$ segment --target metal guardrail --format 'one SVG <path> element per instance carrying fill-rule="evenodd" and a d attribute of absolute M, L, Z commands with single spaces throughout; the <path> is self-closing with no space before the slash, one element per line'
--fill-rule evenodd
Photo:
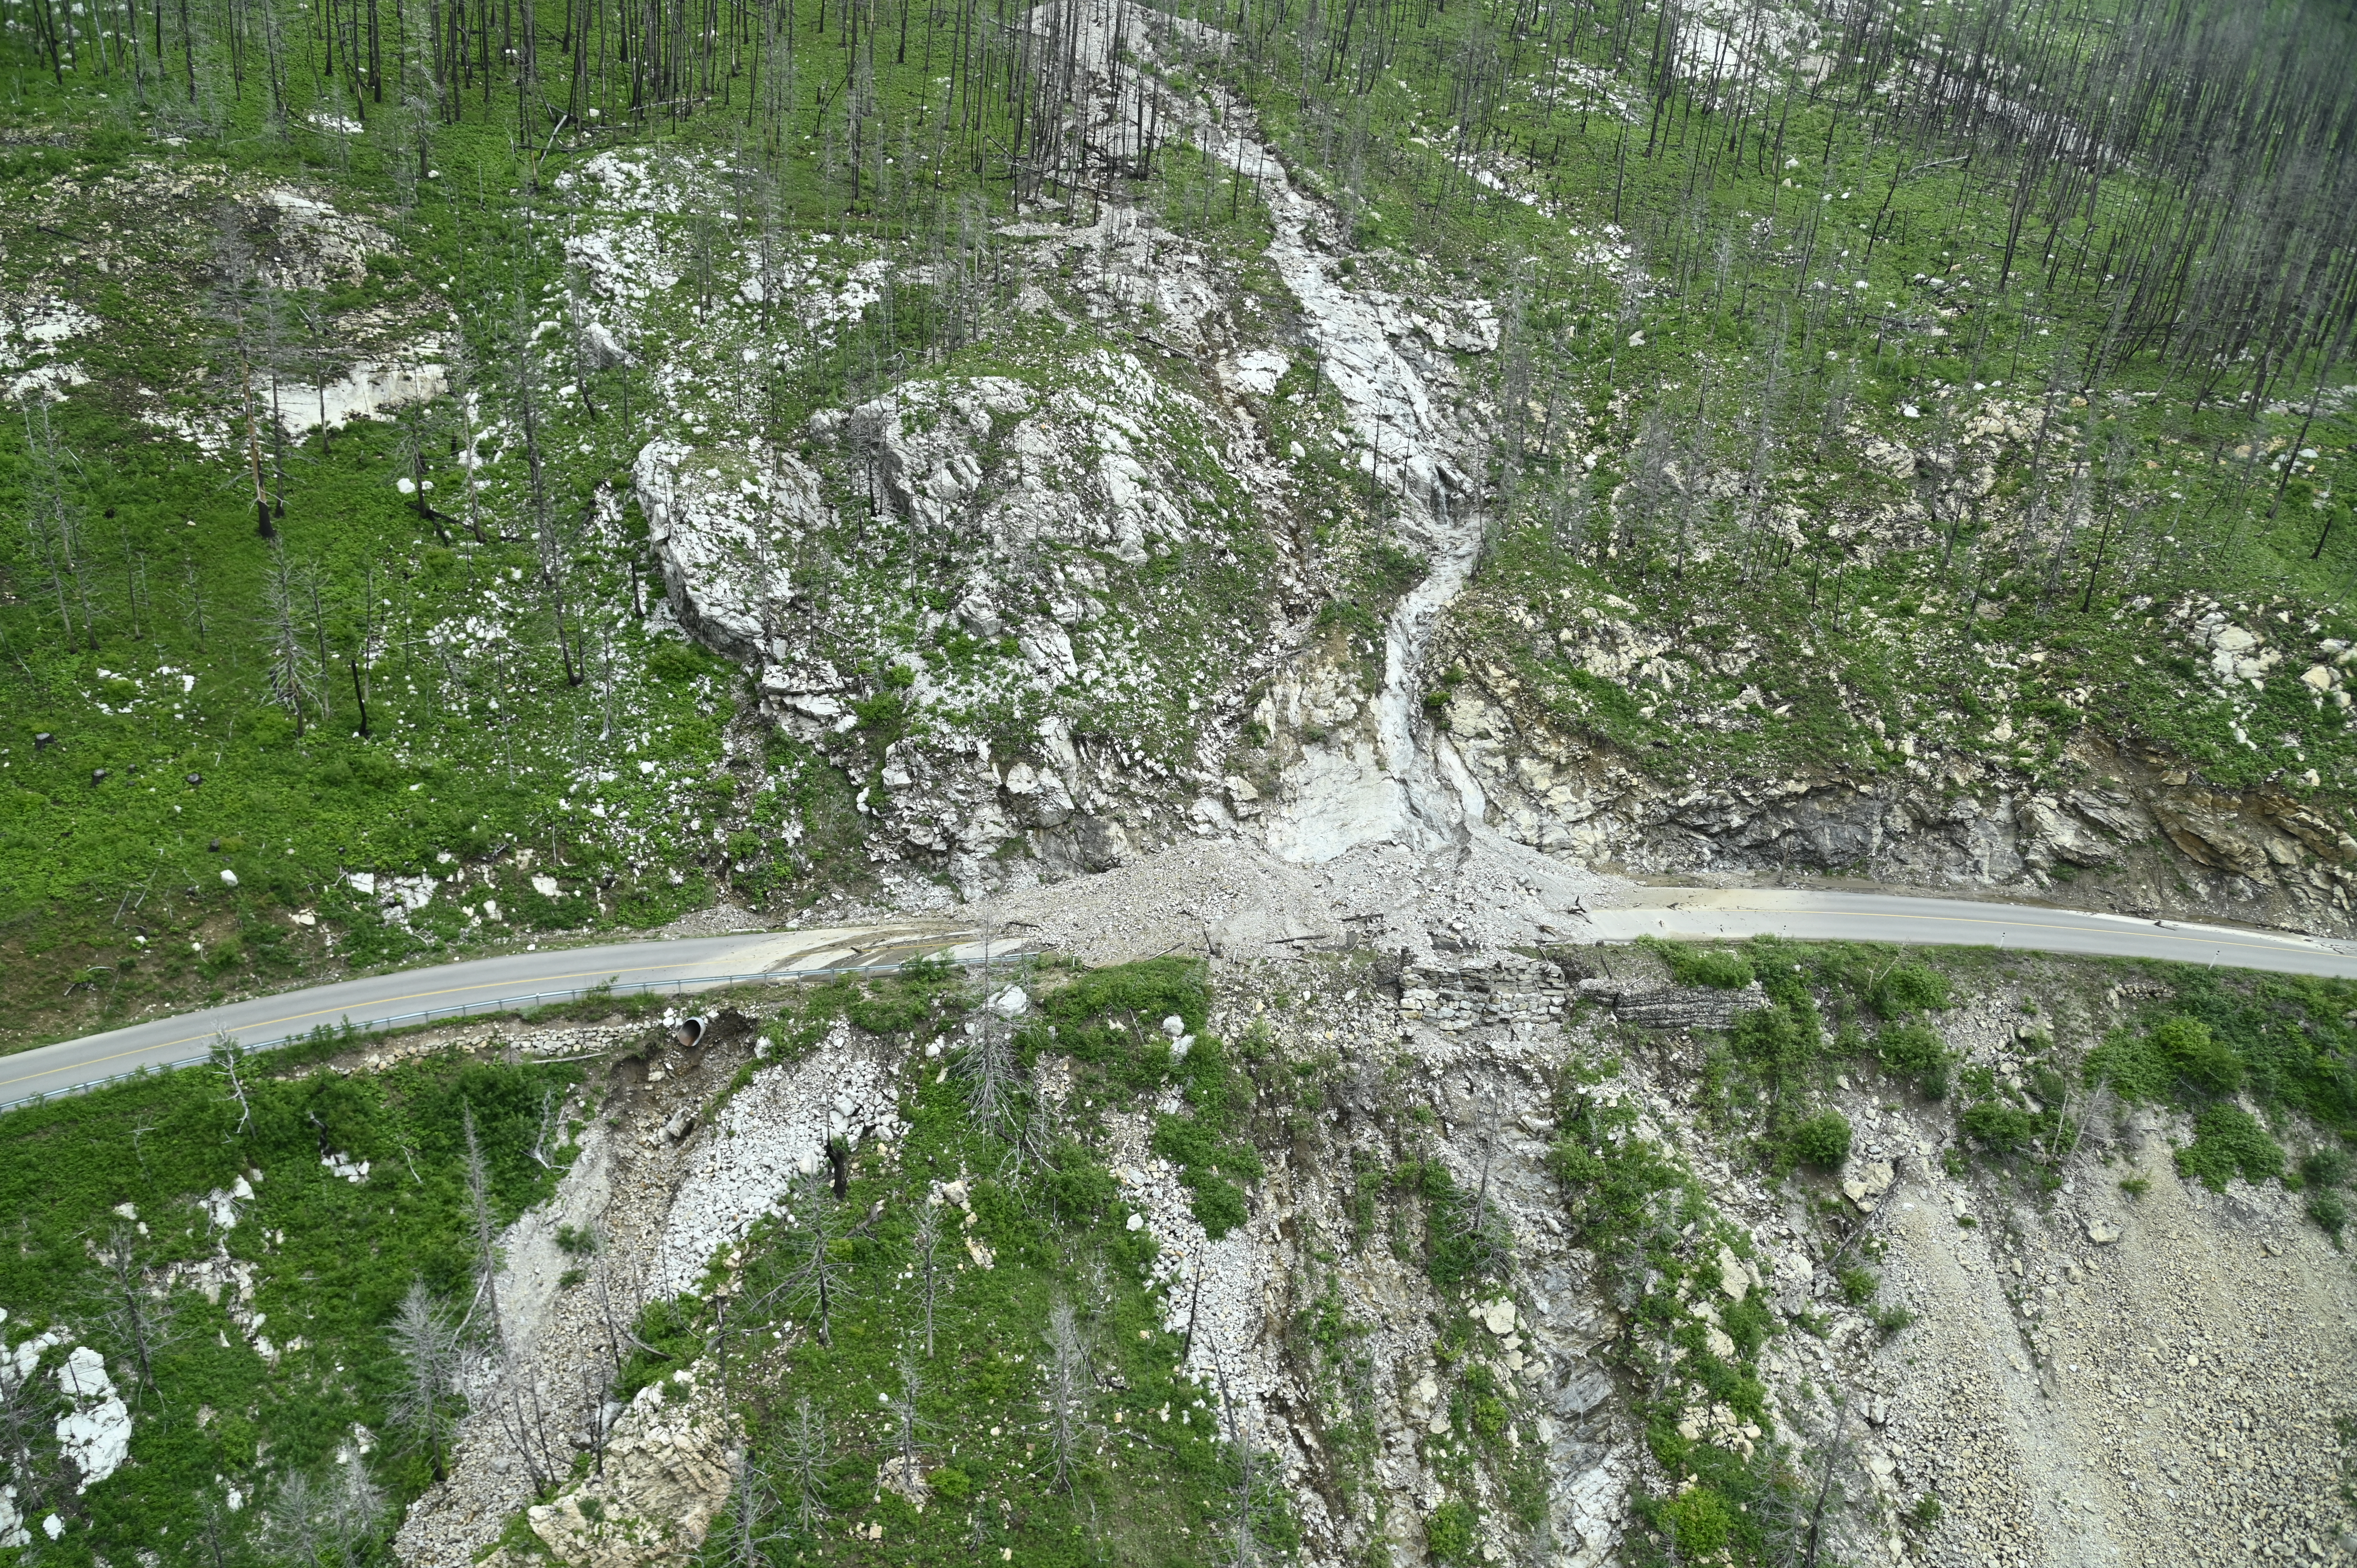
<path fill-rule="evenodd" d="M 231 1042 L 241 1056 L 326 1040 L 355 1039 L 401 1027 L 425 1026 L 440 1018 L 512 1012 L 559 1002 L 670 989 L 674 994 L 737 983 L 801 980 L 821 976 L 893 971 L 910 961 L 901 960 L 885 963 L 823 966 L 734 974 L 610 983 L 476 1002 L 391 1015 L 355 1024 L 347 1014 L 341 1025 L 320 1025 L 310 1030 L 261 1042 Z M 215 1061 L 219 1046 L 205 1054 L 140 1068 L 1 1103 L 0 1113 L 119 1083 Z M 981 966 L 1019 958 L 1019 953 L 1005 953 L 945 961 L 963 966 Z"/>

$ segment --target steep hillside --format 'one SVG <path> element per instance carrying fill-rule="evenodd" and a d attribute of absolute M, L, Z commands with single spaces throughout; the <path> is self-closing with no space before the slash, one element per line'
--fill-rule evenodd
<path fill-rule="evenodd" d="M 5 168 L 11 492 L 24 524 L 6 547 L 5 926 L 18 1040 L 312 973 L 586 929 L 651 926 L 720 899 L 779 914 L 825 897 L 909 906 L 1103 867 L 1188 836 L 1238 837 L 1297 861 L 1487 828 L 1551 856 L 1641 874 L 1851 875 L 2346 930 L 2351 850 L 2346 348 L 2345 18 L 2320 9 L 2044 7 L 2026 28 L 1978 11 L 1420 10 L 1190 17 L 1113 4 L 995 13 L 730 10 L 710 27 L 585 5 L 585 16 L 143 11 L 116 27 L 49 7 L 24 23 Z"/>
<path fill-rule="evenodd" d="M 2349 14 L 2320 0 L 1761 5 L 877 5 L 27 0 L 7 9 L 0 154 L 0 1049 L 335 973 L 632 931 L 947 909 L 1022 938 L 1024 964 L 716 996 L 702 1030 L 636 1004 L 393 1039 L 331 1037 L 1 1117 L 0 1555 L 102 1568 L 847 1563 L 2092 1563 L 2352 1560 L 2352 1304 L 2344 1235 L 2357 996 L 2342 984 L 1960 952 L 1581 946 L 1624 879 L 1853 879 L 2352 935 L 2357 675 L 2348 500 L 2357 222 Z"/>
<path fill-rule="evenodd" d="M 304 1560 L 630 1568 L 665 1562 L 1897 1563 L 2348 1562 L 2357 1541 L 2348 1488 L 2357 1307 L 2344 1238 L 2356 998 L 2348 985 L 2015 956 L 1754 943 L 1731 950 L 1338 946 L 1230 960 L 1151 959 L 1091 969 L 1057 956 L 968 983 L 939 970 L 715 998 L 692 1040 L 650 1007 L 359 1041 L 133 1084 L 0 1122 L 0 1176 L 28 1195 L 0 1368 L 12 1466 L 0 1547 L 58 1562 Z M 1282 864 L 1228 864 L 1337 930 L 1350 917 Z M 1127 875 L 1132 926 L 1184 918 L 1168 892 Z M 1103 909 L 1082 922 L 1097 944 L 1131 942 Z"/>

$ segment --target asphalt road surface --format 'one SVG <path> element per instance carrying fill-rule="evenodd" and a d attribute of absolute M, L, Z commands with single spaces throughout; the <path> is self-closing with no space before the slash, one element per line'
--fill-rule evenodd
<path fill-rule="evenodd" d="M 972 960 L 983 952 L 976 932 L 967 929 L 913 920 L 898 924 L 630 942 L 524 952 L 356 979 L 235 1003 L 0 1057 L 0 1106 L 81 1088 L 140 1069 L 201 1058 L 224 1036 L 246 1047 L 275 1044 L 324 1025 L 368 1026 L 427 1021 L 426 1015 L 478 1011 L 613 983 L 620 989 L 652 985 L 690 991 L 735 976 L 820 972 L 836 969 L 892 964 L 924 952 Z M 995 950 L 1010 951 L 1015 944 L 1000 941 Z"/>
<path fill-rule="evenodd" d="M 1638 888 L 1618 908 L 1591 911 L 1588 918 L 1599 940 L 1623 942 L 1647 934 L 1678 939 L 1738 939 L 1765 933 L 1802 939 L 2015 948 L 2068 954 L 2138 958 L 2357 979 L 2357 944 L 2281 932 L 2007 904 L 1900 896 L 1777 889 Z"/>
<path fill-rule="evenodd" d="M 520 1003 L 613 982 L 621 987 L 651 983 L 688 992 L 726 978 L 890 964 L 926 951 L 970 961 L 982 955 L 976 933 L 969 929 L 917 921 L 899 924 L 645 941 L 527 952 L 358 979 L 234 1004 L 0 1057 L 0 1106 L 85 1087 L 130 1072 L 201 1058 L 223 1036 L 248 1046 L 272 1044 L 322 1026 L 423 1023 L 424 1015 Z M 1620 906 L 1589 912 L 1592 940 L 1624 942 L 1643 936 L 1736 940 L 1762 933 L 1805 939 L 2017 948 L 2068 954 L 2146 958 L 2267 971 L 2357 978 L 2357 944 L 2277 932 L 2004 904 L 1900 896 L 1797 890 L 1636 888 Z"/>

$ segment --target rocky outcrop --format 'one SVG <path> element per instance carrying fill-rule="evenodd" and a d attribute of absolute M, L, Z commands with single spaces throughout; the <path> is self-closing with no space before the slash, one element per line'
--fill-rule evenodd
<path fill-rule="evenodd" d="M 771 633 L 813 590 L 813 582 L 791 570 L 799 545 L 834 524 L 816 472 L 791 452 L 727 453 L 664 437 L 640 450 L 632 478 L 673 610 L 682 626 L 713 647 L 740 659 L 760 660 Z"/>
<path fill-rule="evenodd" d="M 1513 682 L 1462 687 L 1450 703 L 1451 741 L 1481 788 L 1490 822 L 1508 836 L 1540 850 L 1635 873 L 1852 875 L 1928 886 L 2035 887 L 2042 898 L 2147 913 L 2222 913 L 2330 933 L 2357 929 L 2357 839 L 2328 815 L 2330 806 L 2274 786 L 2238 791 L 2202 786 L 2165 754 L 2080 736 L 2067 753 L 2082 783 L 2045 788 L 1999 762 L 1926 754 L 1886 772 L 1767 779 L 1700 779 L 1677 789 L 1598 737 L 1566 731 Z"/>
<path fill-rule="evenodd" d="M 1639 1027 L 1667 1032 L 1726 1029 L 1743 1012 L 1765 1004 L 1765 995 L 1756 982 L 1736 990 L 1669 986 L 1649 989 L 1624 986 L 1618 982 L 1588 980 L 1581 983 L 1581 993 L 1609 1004 L 1618 1021 Z"/>
<path fill-rule="evenodd" d="M 527 1509 L 525 1519 L 552 1560 L 566 1568 L 631 1568 L 694 1561 L 715 1519 L 726 1504 L 736 1476 L 737 1434 L 729 1430 L 716 1392 L 705 1386 L 714 1369 L 706 1363 L 641 1390 L 620 1418 L 592 1474 L 548 1501 Z"/>

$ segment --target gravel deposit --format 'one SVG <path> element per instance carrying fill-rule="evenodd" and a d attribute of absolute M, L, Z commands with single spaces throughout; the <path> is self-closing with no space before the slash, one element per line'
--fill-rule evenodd
<path fill-rule="evenodd" d="M 825 1167 L 828 1139 L 842 1136 L 852 1148 L 872 1137 L 895 1142 L 903 1124 L 896 1114 L 902 1065 L 856 1046 L 849 1026 L 838 1022 L 815 1052 L 797 1064 L 764 1069 L 726 1103 L 714 1133 L 693 1141 L 681 1162 L 668 1215 L 665 1219 L 652 1283 L 657 1295 L 673 1295 L 696 1285 L 715 1254 L 740 1240 L 762 1213 L 781 1212 L 790 1184 Z M 651 1149 L 658 1138 L 676 1142 L 687 1131 L 673 1122 L 642 1137 Z"/>

